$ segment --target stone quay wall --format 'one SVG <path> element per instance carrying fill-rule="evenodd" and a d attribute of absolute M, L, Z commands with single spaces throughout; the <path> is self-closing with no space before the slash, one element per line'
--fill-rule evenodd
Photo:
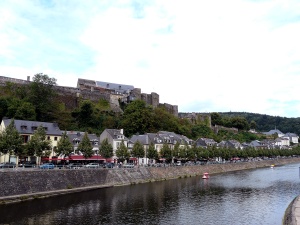
<path fill-rule="evenodd" d="M 300 158 L 288 158 L 290 159 L 270 160 L 222 164 L 217 164 L 190 166 L 164 167 L 139 167 L 128 169 L 83 169 L 73 170 L 63 169 L 45 170 L 33 169 L 35 170 L 21 168 L 13 169 L 4 169 L 0 170 L 0 203 L 7 203 L 11 201 L 21 200 L 52 195 L 63 194 L 88 190 L 123 185 L 129 185 L 147 182 L 161 181 L 171 179 L 181 178 L 195 176 L 200 176 L 205 172 L 212 174 L 234 171 L 248 169 L 267 167 L 273 164 L 280 165 L 300 162 Z"/>

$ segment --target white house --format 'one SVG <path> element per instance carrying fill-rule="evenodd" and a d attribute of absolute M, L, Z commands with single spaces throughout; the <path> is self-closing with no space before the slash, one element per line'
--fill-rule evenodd
<path fill-rule="evenodd" d="M 113 155 L 112 159 L 114 163 L 117 163 L 117 159 L 118 159 L 116 155 L 116 151 L 120 145 L 123 140 L 126 147 L 128 146 L 128 139 L 123 133 L 123 129 L 106 129 L 101 133 L 100 138 L 100 146 L 104 139 L 107 139 L 110 144 L 112 145 L 113 149 Z"/>

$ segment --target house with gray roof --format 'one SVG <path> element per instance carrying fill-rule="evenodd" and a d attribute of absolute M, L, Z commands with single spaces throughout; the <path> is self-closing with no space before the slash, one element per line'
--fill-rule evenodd
<path fill-rule="evenodd" d="M 129 141 L 127 137 L 125 137 L 123 130 L 124 129 L 106 129 L 101 133 L 100 138 L 100 146 L 104 139 L 107 139 L 110 144 L 112 145 L 113 149 L 113 156 L 111 160 L 115 163 L 117 163 L 118 158 L 116 155 L 116 151 L 120 146 L 122 141 L 124 142 L 125 146 L 128 146 L 128 141 Z"/>
<path fill-rule="evenodd" d="M 212 139 L 206 138 L 198 138 L 195 143 L 196 143 L 196 146 L 199 147 L 205 148 L 215 146 L 217 146 L 218 143 Z"/>
<path fill-rule="evenodd" d="M 159 154 L 164 144 L 168 144 L 168 145 L 172 150 L 176 144 L 179 144 L 179 148 L 183 148 L 187 146 L 191 147 L 192 143 L 193 145 L 193 140 L 190 139 L 185 136 L 177 134 L 173 132 L 164 131 L 160 131 L 156 133 L 146 133 L 142 135 L 133 135 L 130 140 L 133 144 L 137 141 L 138 141 L 144 146 L 145 152 L 148 150 L 150 144 L 153 143 L 154 147 L 157 151 Z M 141 160 L 140 162 L 141 164 L 146 163 L 146 165 L 149 161 L 148 157 L 143 159 L 139 159 Z"/>
<path fill-rule="evenodd" d="M 276 135 L 277 133 L 278 137 L 280 137 L 284 136 L 284 132 L 283 134 L 280 130 L 277 129 L 273 129 L 275 130 L 271 130 L 267 132 L 261 132 L 264 134 L 268 136 Z"/>
<path fill-rule="evenodd" d="M 286 133 L 283 137 L 289 138 L 290 142 L 294 144 L 298 144 L 299 142 L 299 136 L 297 134 L 293 133 Z"/>
<path fill-rule="evenodd" d="M 23 143 L 26 144 L 30 139 L 31 138 L 38 127 L 43 127 L 46 133 L 46 138 L 51 141 L 52 148 L 51 151 L 50 156 L 51 158 L 54 154 L 55 156 L 54 149 L 56 146 L 62 135 L 62 133 L 57 124 L 58 123 L 41 122 L 37 121 L 19 120 L 14 120 L 15 126 L 15 127 L 21 136 L 23 140 Z M 17 164 L 19 159 L 15 156 L 7 154 L 8 155 L 4 155 L 0 156 L 0 162 L 8 161 L 10 159 L 11 162 L 16 162 Z M 1 123 L 0 128 L 0 132 L 3 132 L 10 123 L 11 123 L 12 119 L 10 119 L 4 118 Z M 35 160 L 38 164 L 39 163 L 41 159 L 40 157 L 36 157 Z"/>
<path fill-rule="evenodd" d="M 251 147 L 257 149 L 264 149 L 268 148 L 268 145 L 265 143 L 258 140 L 255 140 L 250 142 L 248 147 Z"/>
<path fill-rule="evenodd" d="M 73 146 L 74 150 L 74 154 L 83 155 L 81 152 L 77 151 L 78 146 L 82 140 L 85 133 L 86 132 L 74 131 L 67 131 L 67 135 L 69 139 Z M 88 137 L 93 148 L 93 149 L 95 155 L 99 154 L 99 136 L 98 138 L 96 134 L 87 134 Z"/>
<path fill-rule="evenodd" d="M 218 145 L 218 147 L 227 148 L 243 149 L 243 145 L 239 142 L 235 140 L 228 140 L 226 141 L 221 141 Z"/>

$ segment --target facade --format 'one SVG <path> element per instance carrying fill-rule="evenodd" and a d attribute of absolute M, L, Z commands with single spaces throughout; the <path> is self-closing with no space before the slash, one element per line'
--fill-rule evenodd
<path fill-rule="evenodd" d="M 57 145 L 58 141 L 60 140 L 62 133 L 57 124 L 56 123 L 40 122 L 36 121 L 18 120 L 14 120 L 15 126 L 18 132 L 19 132 L 23 139 L 23 143 L 26 144 L 30 139 L 34 133 L 37 128 L 41 126 L 45 129 L 47 138 L 49 140 L 51 140 L 52 147 L 50 157 L 55 156 L 54 149 Z M 18 163 L 18 158 L 19 157 L 7 154 L 5 155 L 1 155 L 0 158 L 0 162 L 9 161 Z M 0 132 L 3 132 L 6 128 L 11 122 L 11 119 L 3 119 L 0 126 Z M 41 159 L 37 158 L 36 162 L 39 163 Z"/>
<path fill-rule="evenodd" d="M 290 143 L 294 144 L 298 144 L 299 142 L 299 136 L 297 134 L 293 133 L 287 133 L 282 137 L 289 138 Z"/>
<path fill-rule="evenodd" d="M 219 147 L 228 148 L 243 149 L 243 145 L 239 142 L 235 140 L 228 140 L 226 141 L 221 141 L 218 145 Z"/>
<path fill-rule="evenodd" d="M 130 140 L 133 144 L 137 141 L 139 141 L 144 147 L 145 153 L 145 157 L 140 159 L 140 164 L 151 164 L 155 162 L 153 161 L 149 161 L 151 160 L 146 157 L 147 153 L 148 148 L 149 150 L 149 146 L 152 142 L 154 145 L 154 147 L 158 153 L 159 155 L 162 148 L 165 143 L 168 144 L 168 145 L 170 149 L 174 149 L 174 147 L 177 143 L 179 144 L 179 148 L 183 148 L 187 146 L 191 147 L 192 143 L 193 145 L 193 140 L 190 139 L 182 135 L 176 134 L 173 132 L 164 131 L 160 131 L 157 133 L 148 133 L 141 135 L 133 135 Z"/>
<path fill-rule="evenodd" d="M 215 146 L 217 145 L 217 142 L 212 139 L 206 138 L 198 138 L 195 143 L 196 143 L 197 148 L 198 147 L 202 147 L 205 148 Z"/>
<path fill-rule="evenodd" d="M 106 129 L 101 133 L 100 138 L 100 144 L 102 143 L 104 139 L 107 139 L 110 144 L 112 145 L 113 149 L 113 155 L 112 160 L 114 163 L 118 163 L 117 162 L 116 150 L 120 147 L 122 141 L 124 141 L 125 146 L 128 146 L 128 139 L 123 133 L 123 129 Z"/>

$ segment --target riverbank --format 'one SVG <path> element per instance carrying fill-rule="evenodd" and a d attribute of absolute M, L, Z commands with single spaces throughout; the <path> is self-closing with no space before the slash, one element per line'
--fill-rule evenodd
<path fill-rule="evenodd" d="M 276 166 L 281 165 L 300 162 L 300 158 L 286 158 L 288 159 L 269 160 L 250 162 L 205 165 L 189 166 L 165 167 L 138 167 L 130 169 L 89 169 L 69 170 L 65 169 L 45 170 L 31 170 L 19 168 L 14 170 L 1 170 L 0 175 L 1 180 L 0 187 L 0 204 L 5 204 L 46 197 L 90 190 L 94 189 L 105 188 L 123 185 L 131 185 L 148 182 L 152 182 L 196 176 L 201 176 L 205 171 L 212 175 L 219 173 L 241 170 L 268 167 L 272 165 Z"/>
<path fill-rule="evenodd" d="M 297 196 L 290 204 L 286 210 L 285 213 L 283 221 L 283 225 L 300 225 L 300 196 Z"/>

